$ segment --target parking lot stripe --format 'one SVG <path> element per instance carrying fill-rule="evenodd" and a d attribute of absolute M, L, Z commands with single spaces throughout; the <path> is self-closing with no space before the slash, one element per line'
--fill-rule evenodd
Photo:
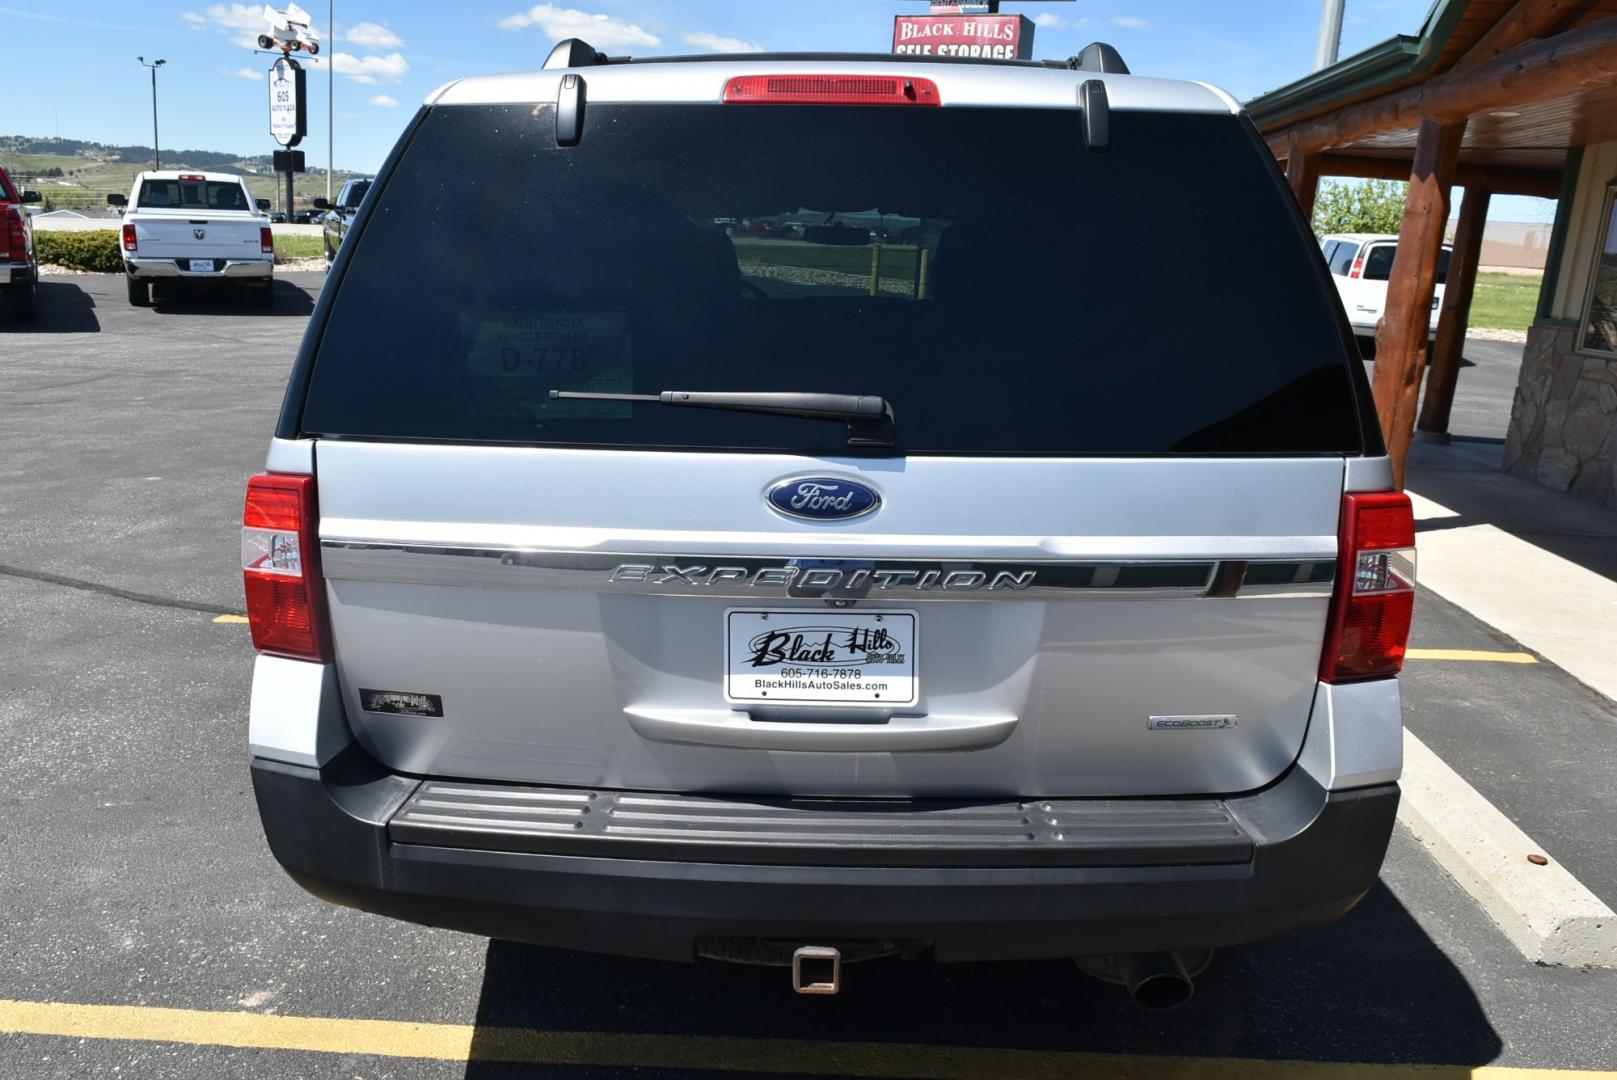
<path fill-rule="evenodd" d="M 239 615 L 229 614 L 222 614 L 214 618 L 212 622 L 216 624 L 245 624 L 249 621 L 247 617 Z"/>
<path fill-rule="evenodd" d="M 1617 968 L 1617 914 L 1410 732 L 1406 731 L 1398 819 L 1446 871 L 1473 898 L 1524 956 L 1535 963 L 1585 968 Z"/>
<path fill-rule="evenodd" d="M 533 1065 L 684 1069 L 701 1071 L 834 1075 L 861 1077 L 1016 1078 L 1062 1080 L 1077 1075 L 1116 1080 L 1416 1080 L 1617 1080 L 1617 1072 L 1456 1065 L 1370 1064 L 1144 1056 L 1063 1051 L 642 1033 L 562 1032 L 450 1024 L 289 1016 L 126 1006 L 0 1000 L 0 1033 L 453 1061 L 491 1061 Z"/>
<path fill-rule="evenodd" d="M 1469 661 L 1521 664 L 1538 664 L 1538 658 L 1531 653 L 1516 651 L 1493 651 L 1485 650 L 1408 648 L 1406 652 L 1406 659 L 1419 660 Z"/>

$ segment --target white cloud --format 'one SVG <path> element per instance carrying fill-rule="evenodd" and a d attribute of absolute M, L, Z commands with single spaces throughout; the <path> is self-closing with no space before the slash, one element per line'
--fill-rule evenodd
<path fill-rule="evenodd" d="M 660 47 L 661 40 L 638 25 L 609 15 L 559 7 L 550 3 L 540 3 L 526 10 L 498 20 L 497 25 L 505 30 L 520 30 L 536 25 L 547 35 L 557 40 L 575 37 L 582 38 L 598 49 L 607 49 L 633 46 Z"/>
<path fill-rule="evenodd" d="M 374 106 L 389 108 L 397 108 L 400 104 L 398 100 L 386 94 L 378 94 L 368 99 L 368 104 Z"/>
<path fill-rule="evenodd" d="M 227 35 L 234 44 L 248 48 L 257 48 L 257 37 L 268 30 L 268 24 L 263 15 L 263 7 L 237 3 L 225 4 L 212 4 L 206 10 L 206 22 Z M 190 17 L 194 12 L 181 16 L 195 27 L 200 28 L 201 24 Z"/>
<path fill-rule="evenodd" d="M 268 26 L 263 14 L 263 7 L 238 3 L 230 4 L 214 4 L 207 8 L 207 18 L 216 25 L 228 29 L 242 31 L 249 30 L 258 31 Z"/>
<path fill-rule="evenodd" d="M 685 33 L 682 38 L 686 44 L 709 51 L 723 53 L 762 52 L 762 46 L 754 42 L 733 37 L 724 36 L 704 31 Z"/>
<path fill-rule="evenodd" d="M 180 17 L 184 21 L 193 29 L 198 30 L 202 30 L 206 25 L 207 20 L 202 14 L 195 12 L 183 12 Z"/>
<path fill-rule="evenodd" d="M 239 78 L 256 81 L 264 79 L 266 76 L 265 72 L 256 70 L 251 68 L 244 67 L 231 71 L 222 70 L 218 73 L 222 76 Z"/>
<path fill-rule="evenodd" d="M 346 76 L 356 83 L 371 85 L 384 81 L 398 83 L 410 72 L 410 65 L 401 53 L 396 52 L 383 56 L 371 56 L 359 57 L 340 52 L 332 55 L 331 62 L 335 72 Z"/>
<path fill-rule="evenodd" d="M 361 22 L 352 27 L 343 35 L 345 40 L 364 49 L 376 51 L 400 48 L 403 44 L 403 40 L 385 25 L 372 22 Z"/>
<path fill-rule="evenodd" d="M 1137 29 L 1146 28 L 1149 24 L 1145 19 L 1132 16 L 1115 16 L 1109 20 L 1112 25 L 1125 28 Z"/>

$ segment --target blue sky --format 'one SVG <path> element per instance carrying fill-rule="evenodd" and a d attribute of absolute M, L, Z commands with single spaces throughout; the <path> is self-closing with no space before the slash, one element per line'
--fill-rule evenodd
<path fill-rule="evenodd" d="M 324 0 L 304 0 L 322 39 L 322 57 L 310 67 L 310 134 L 304 145 L 311 164 L 325 164 L 328 62 L 335 62 L 336 162 L 342 168 L 375 170 L 420 100 L 442 83 L 463 75 L 534 68 L 556 38 L 577 33 L 613 54 L 648 55 L 745 48 L 887 50 L 894 13 L 926 11 L 923 0 L 565 0 L 535 5 L 518 0 L 459 0 L 453 4 L 390 0 L 336 0 L 336 46 L 331 43 Z M 150 143 L 150 79 L 135 56 L 168 60 L 158 76 L 163 146 L 261 153 L 275 148 L 267 133 L 265 75 L 270 57 L 254 53 L 249 42 L 265 27 L 260 4 L 170 0 L 0 0 L 0 20 L 9 42 L 0 134 L 53 135 L 111 143 Z M 1005 0 L 1003 9 L 1039 19 L 1034 51 L 1041 57 L 1065 57 L 1096 38 L 1117 44 L 1135 72 L 1211 81 L 1243 100 L 1305 74 L 1311 66 L 1321 4 L 1316 0 Z M 1347 0 L 1342 55 L 1420 27 L 1431 0 Z M 1547 201 L 1502 198 L 1494 202 L 1493 218 L 1550 220 Z"/>

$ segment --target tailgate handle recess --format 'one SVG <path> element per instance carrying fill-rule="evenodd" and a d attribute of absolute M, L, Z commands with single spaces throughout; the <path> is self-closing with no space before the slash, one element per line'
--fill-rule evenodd
<path fill-rule="evenodd" d="M 1016 727 L 1017 717 L 1002 715 L 930 715 L 892 717 L 885 722 L 798 722 L 758 721 L 742 710 L 659 709 L 631 706 L 624 710 L 631 726 L 641 736 L 651 741 L 751 749 L 816 752 L 892 752 L 960 750 L 989 747 L 1003 742 Z"/>

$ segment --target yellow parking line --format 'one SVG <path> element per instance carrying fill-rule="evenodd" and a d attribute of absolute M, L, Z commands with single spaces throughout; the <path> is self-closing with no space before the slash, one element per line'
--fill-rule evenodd
<path fill-rule="evenodd" d="M 1530 653 L 1524 652 L 1448 649 L 1427 649 L 1409 648 L 1406 652 L 1406 659 L 1420 660 L 1472 661 L 1517 664 L 1538 664 L 1538 658 Z"/>
<path fill-rule="evenodd" d="M 215 617 L 212 622 L 216 624 L 246 624 L 249 620 L 244 616 L 229 614 L 223 614 Z"/>
<path fill-rule="evenodd" d="M 0 1033 L 346 1054 L 463 1062 L 470 1060 L 615 1068 L 683 1068 L 703 1071 L 833 1075 L 856 1077 L 1015 1078 L 1061 1080 L 1080 1075 L 1098 1080 L 1406 1080 L 1617 1080 L 1617 1072 L 1493 1067 L 1295 1062 L 1229 1058 L 1184 1058 L 995 1048 L 640 1033 L 560 1032 L 450 1024 L 269 1015 L 143 1007 L 0 1000 Z"/>

